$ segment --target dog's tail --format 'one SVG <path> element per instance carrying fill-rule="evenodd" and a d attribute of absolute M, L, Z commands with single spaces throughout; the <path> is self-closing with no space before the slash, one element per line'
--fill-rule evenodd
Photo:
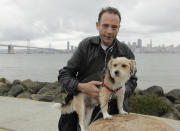
<path fill-rule="evenodd" d="M 53 108 L 59 109 L 61 112 L 61 114 L 65 114 L 73 112 L 74 110 L 73 105 L 71 100 L 67 105 L 63 105 L 60 103 L 55 103 L 53 106 Z"/>

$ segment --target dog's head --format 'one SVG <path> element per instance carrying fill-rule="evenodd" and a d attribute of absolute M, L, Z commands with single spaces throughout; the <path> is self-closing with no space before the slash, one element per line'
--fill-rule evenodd
<path fill-rule="evenodd" d="M 134 75 L 136 71 L 136 67 L 135 62 L 134 60 L 130 60 L 124 57 L 118 57 L 116 58 L 111 58 L 111 59 L 108 63 L 108 69 L 111 77 L 116 81 L 122 82 L 122 83 L 127 81 L 130 77 L 130 76 Z"/>

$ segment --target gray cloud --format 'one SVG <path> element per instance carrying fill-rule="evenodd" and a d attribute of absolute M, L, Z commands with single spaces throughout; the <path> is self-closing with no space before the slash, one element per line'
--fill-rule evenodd
<path fill-rule="evenodd" d="M 177 13 L 180 12 L 180 2 L 177 0 L 150 0 L 152 1 L 146 0 L 90 0 L 92 1 L 84 0 L 12 0 L 1 0 L 0 3 L 0 40 L 6 41 L 13 40 L 24 40 L 29 39 L 33 40 L 48 39 L 60 40 L 71 39 L 79 39 L 86 36 L 91 35 L 97 34 L 95 23 L 97 21 L 98 13 L 102 7 L 109 6 L 113 6 L 119 9 L 122 15 L 121 29 L 118 37 L 122 36 L 127 39 L 131 36 L 139 37 L 144 35 L 148 36 L 152 36 L 155 34 L 163 33 L 168 32 L 180 32 L 180 18 Z M 70 35 L 74 35 L 73 37 Z"/>

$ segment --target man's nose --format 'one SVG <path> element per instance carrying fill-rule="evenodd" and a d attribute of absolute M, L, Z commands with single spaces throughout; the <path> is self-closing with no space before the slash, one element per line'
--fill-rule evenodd
<path fill-rule="evenodd" d="M 107 33 L 112 33 L 112 31 L 113 31 L 111 27 L 108 27 L 107 29 Z"/>

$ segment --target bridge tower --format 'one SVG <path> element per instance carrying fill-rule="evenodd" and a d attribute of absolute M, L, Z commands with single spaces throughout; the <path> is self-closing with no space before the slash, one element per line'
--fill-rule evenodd
<path fill-rule="evenodd" d="M 8 45 L 8 54 L 14 54 L 14 46 L 12 45 Z"/>

